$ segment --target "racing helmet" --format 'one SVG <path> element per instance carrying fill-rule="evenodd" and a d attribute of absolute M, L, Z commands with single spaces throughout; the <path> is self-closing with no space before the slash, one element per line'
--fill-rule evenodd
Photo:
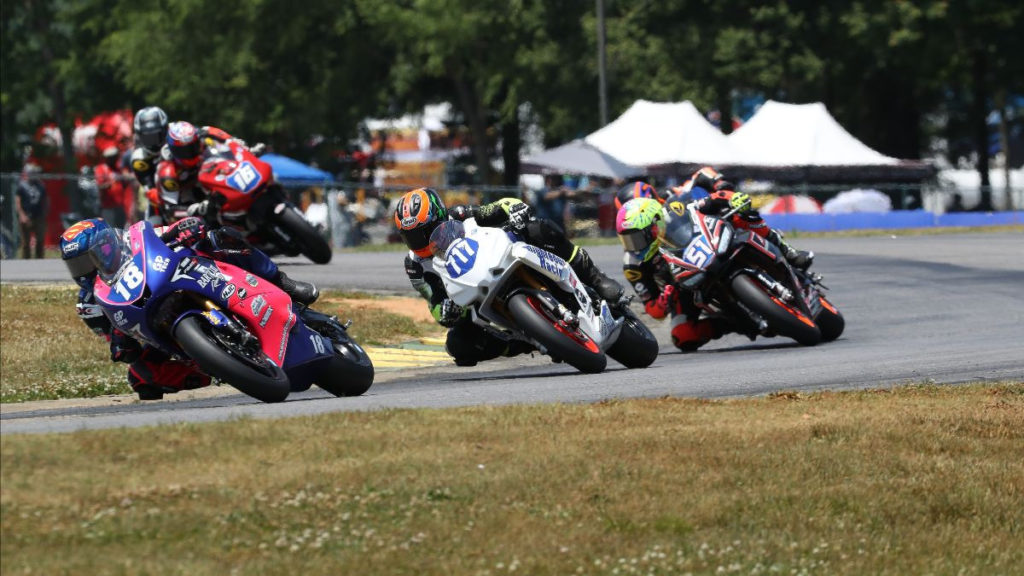
<path fill-rule="evenodd" d="M 71 276 L 80 287 L 88 289 L 91 284 L 96 268 L 89 255 L 89 250 L 98 234 L 102 231 L 111 228 L 103 218 L 93 218 L 80 221 L 67 228 L 60 236 L 60 247 L 61 257 L 68 269 Z"/>
<path fill-rule="evenodd" d="M 170 124 L 167 133 L 166 142 L 174 162 L 180 166 L 187 168 L 193 168 L 200 164 L 202 148 L 199 132 L 190 122 L 178 121 Z"/>
<path fill-rule="evenodd" d="M 657 200 L 649 198 L 635 198 L 625 203 L 617 213 L 616 222 L 616 231 L 626 251 L 636 254 L 643 261 L 649 261 L 657 252 L 660 244 L 659 240 L 664 220 L 664 216 L 662 206 Z"/>
<path fill-rule="evenodd" d="M 441 197 L 432 188 L 420 188 L 406 193 L 398 202 L 394 216 L 395 225 L 406 246 L 419 257 L 428 258 L 432 256 L 430 245 L 431 234 L 440 223 L 448 219 L 448 212 Z"/>
<path fill-rule="evenodd" d="M 640 181 L 636 181 L 623 187 L 616 193 L 615 202 L 616 210 L 620 210 L 624 204 L 633 199 L 638 198 L 652 198 L 662 203 L 663 200 L 654 187 L 647 183 Z"/>
<path fill-rule="evenodd" d="M 163 144 L 168 132 L 168 118 L 166 114 L 161 108 L 154 106 L 149 106 L 138 111 L 134 117 L 133 128 L 137 140 L 145 150 L 151 154 L 156 154 Z"/>
<path fill-rule="evenodd" d="M 107 164 L 99 163 L 93 169 L 93 173 L 96 185 L 100 190 L 106 190 L 110 188 L 114 181 L 114 174 L 111 168 Z"/>

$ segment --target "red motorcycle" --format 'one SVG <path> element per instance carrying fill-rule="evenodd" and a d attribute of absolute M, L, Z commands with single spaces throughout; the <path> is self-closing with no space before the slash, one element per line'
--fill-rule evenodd
<path fill-rule="evenodd" d="M 291 256 L 302 254 L 317 264 L 327 264 L 331 259 L 333 253 L 329 244 L 288 198 L 282 186 L 274 181 L 272 168 L 239 142 L 230 141 L 209 147 L 198 176 L 198 184 L 207 191 L 212 209 L 207 215 L 207 219 L 219 219 L 220 224 L 236 227 L 244 232 L 252 244 L 271 254 L 282 253 Z"/>

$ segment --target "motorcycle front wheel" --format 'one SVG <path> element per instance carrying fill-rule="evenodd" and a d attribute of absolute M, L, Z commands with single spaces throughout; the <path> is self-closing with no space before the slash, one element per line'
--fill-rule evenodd
<path fill-rule="evenodd" d="M 598 373 L 604 370 L 607 364 L 607 358 L 594 341 L 577 328 L 567 326 L 547 309 L 536 295 L 528 292 L 521 292 L 511 297 L 508 302 L 508 310 L 516 324 L 545 348 L 550 356 L 558 358 L 582 372 L 591 373 Z"/>
<path fill-rule="evenodd" d="M 631 312 L 627 312 L 618 339 L 607 351 L 607 355 L 628 368 L 644 368 L 653 363 L 659 354 L 659 347 L 657 339 L 646 325 Z"/>
<path fill-rule="evenodd" d="M 364 394 L 372 385 L 374 378 L 374 368 L 369 357 L 363 348 L 353 341 L 339 342 L 333 343 L 334 355 L 329 364 L 328 374 L 316 380 L 317 386 L 336 396 L 358 396 Z"/>
<path fill-rule="evenodd" d="M 223 380 L 240 391 L 263 402 L 280 402 L 286 399 L 290 391 L 290 383 L 286 374 L 261 351 L 248 350 L 214 334 L 215 328 L 195 316 L 189 316 L 180 320 L 173 330 L 173 337 L 188 357 L 195 361 L 201 371 L 210 376 Z"/>
<path fill-rule="evenodd" d="M 843 333 L 845 326 L 845 321 L 843 316 L 834 305 L 822 296 L 819 296 L 822 309 L 814 319 L 821 333 L 822 341 L 827 342 L 835 340 Z"/>
<path fill-rule="evenodd" d="M 736 297 L 748 307 L 760 315 L 766 320 L 776 333 L 791 338 L 804 346 L 812 346 L 818 344 L 823 337 L 815 322 L 802 311 L 787 304 L 778 298 L 772 295 L 758 283 L 745 274 L 739 274 L 732 280 L 731 287 Z"/>

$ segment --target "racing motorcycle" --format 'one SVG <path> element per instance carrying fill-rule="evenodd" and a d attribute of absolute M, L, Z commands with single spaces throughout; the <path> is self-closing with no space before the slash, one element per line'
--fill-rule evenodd
<path fill-rule="evenodd" d="M 691 293 L 704 318 L 719 318 L 734 326 L 736 331 L 754 338 L 756 334 L 769 337 L 779 335 L 791 338 L 801 344 L 809 346 L 839 338 L 846 324 L 840 312 L 823 294 L 825 288 L 820 275 L 791 266 L 778 247 L 752 231 L 734 227 L 728 220 L 742 207 L 737 207 L 719 216 L 701 214 L 694 203 L 666 202 L 666 229 L 661 254 L 669 264 L 676 282 Z"/>
<path fill-rule="evenodd" d="M 249 241 L 269 254 L 283 253 L 290 256 L 301 254 L 318 264 L 326 264 L 331 260 L 332 252 L 330 245 L 287 197 L 283 188 L 274 180 L 271 166 L 259 158 L 240 142 L 230 140 L 225 143 L 215 143 L 210 146 L 198 175 L 198 183 L 210 196 L 213 214 L 208 213 L 206 218 L 219 217 L 220 223 L 238 228 L 246 234 Z"/>
<path fill-rule="evenodd" d="M 473 218 L 463 221 L 451 220 L 444 222 L 433 231 L 430 241 L 435 269 L 441 277 L 449 297 L 458 305 L 468 308 L 472 322 L 501 339 L 523 341 L 556 360 L 563 361 L 583 372 L 596 373 L 606 369 L 607 355 L 629 368 L 647 367 L 657 358 L 658 342 L 647 327 L 624 305 L 611 306 L 580 280 L 567 262 L 551 252 L 524 242 L 511 230 L 478 226 Z"/>
<path fill-rule="evenodd" d="M 304 307 L 294 312 L 290 297 L 277 286 L 238 267 L 202 256 L 190 248 L 162 241 L 149 221 L 140 221 L 121 234 L 112 230 L 100 232 L 89 253 L 99 272 L 93 286 L 98 303 L 116 328 L 141 342 L 175 356 L 194 360 L 202 371 L 229 384 L 248 395 L 265 402 L 281 402 L 293 391 L 302 391 L 314 384 L 337 396 L 358 396 L 369 390 L 375 373 L 367 353 L 347 335 L 346 328 L 337 319 Z"/>

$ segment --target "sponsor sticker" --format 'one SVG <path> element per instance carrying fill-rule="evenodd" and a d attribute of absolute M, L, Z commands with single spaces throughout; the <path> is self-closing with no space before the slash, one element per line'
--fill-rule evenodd
<path fill-rule="evenodd" d="M 231 283 L 227 283 L 221 292 L 220 296 L 222 300 L 226 300 L 235 293 L 236 289 L 235 285 Z"/>
<path fill-rule="evenodd" d="M 65 245 L 62 250 L 64 254 L 70 254 L 79 249 L 80 243 L 78 242 L 74 242 Z"/>
<path fill-rule="evenodd" d="M 265 327 L 269 320 L 273 312 L 273 306 L 268 306 L 265 313 L 262 317 L 259 322 L 259 327 Z"/>
<path fill-rule="evenodd" d="M 162 256 L 158 256 L 154 260 L 152 264 L 153 269 L 159 272 L 165 272 L 170 263 L 170 259 Z"/>
<path fill-rule="evenodd" d="M 252 287 L 256 287 L 258 286 L 258 282 L 257 278 L 252 275 L 247 273 L 245 277 L 245 283 Z"/>
<path fill-rule="evenodd" d="M 237 291 L 237 296 L 239 300 L 244 300 L 247 296 L 247 292 L 245 288 L 239 288 Z"/>
<path fill-rule="evenodd" d="M 181 260 L 177 266 L 171 281 L 174 282 L 184 278 L 189 279 L 194 279 L 189 275 L 197 267 L 197 260 L 193 258 L 188 258 Z"/>
<path fill-rule="evenodd" d="M 265 305 L 266 307 L 266 302 L 262 295 L 257 295 L 254 299 L 251 304 L 251 310 L 254 317 L 259 317 L 263 309 Z"/>

